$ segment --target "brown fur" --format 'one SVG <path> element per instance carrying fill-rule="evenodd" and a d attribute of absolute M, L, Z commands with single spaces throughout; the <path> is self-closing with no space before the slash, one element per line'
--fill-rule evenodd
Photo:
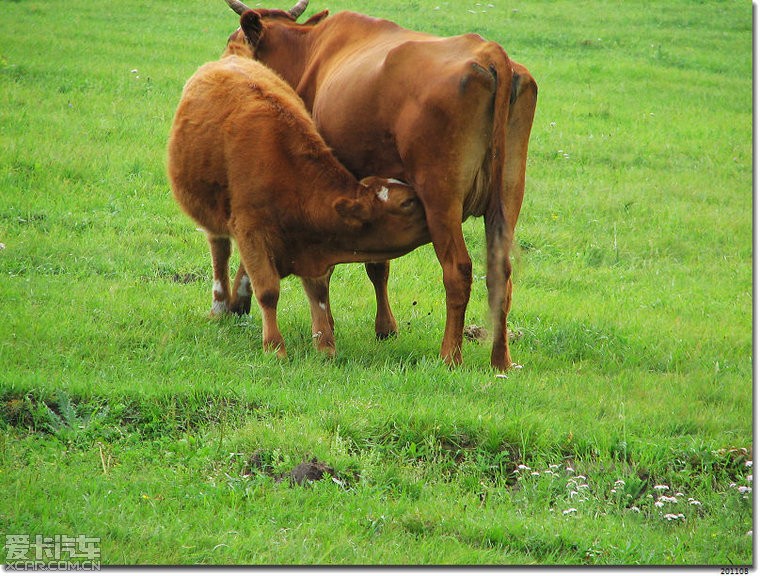
<path fill-rule="evenodd" d="M 512 366 L 505 323 L 510 306 L 512 286 L 509 254 L 524 193 L 527 148 L 536 103 L 537 85 L 526 68 L 509 59 L 503 48 L 474 34 L 443 38 L 404 29 L 391 22 L 345 11 L 328 18 L 326 11 L 301 24 L 262 8 L 242 13 L 241 28 L 229 38 L 229 46 L 247 44 L 254 57 L 277 71 L 298 92 L 315 119 L 317 127 L 338 158 L 356 176 L 379 173 L 411 182 L 425 207 L 431 238 L 442 269 L 447 303 L 446 325 L 440 354 L 450 364 L 460 364 L 464 317 L 470 294 L 471 276 L 461 273 L 471 265 L 460 222 L 472 215 L 484 217 L 487 243 L 487 283 L 494 328 L 491 364 L 500 370 Z M 397 329 L 387 298 L 388 263 L 369 264 L 366 269 L 375 287 L 378 305 L 376 332 L 380 338 Z"/>
<path fill-rule="evenodd" d="M 372 176 L 358 182 L 332 155 L 297 95 L 278 75 L 249 57 L 240 46 L 219 61 L 204 65 L 186 83 L 174 120 L 168 146 L 168 172 L 174 196 L 181 208 L 207 232 L 214 270 L 213 313 L 249 310 L 251 293 L 246 283 L 248 274 L 262 312 L 264 347 L 285 356 L 285 347 L 275 318 L 280 279 L 292 273 L 310 279 L 303 283 L 310 298 L 324 296 L 319 290 L 312 291 L 313 278 L 321 278 L 338 262 L 373 262 L 395 257 L 429 241 L 424 212 L 410 186 Z M 334 354 L 332 320 L 327 302 L 312 302 L 313 327 L 319 348 Z M 229 285 L 230 239 L 237 241 L 243 263 L 231 292 Z"/>

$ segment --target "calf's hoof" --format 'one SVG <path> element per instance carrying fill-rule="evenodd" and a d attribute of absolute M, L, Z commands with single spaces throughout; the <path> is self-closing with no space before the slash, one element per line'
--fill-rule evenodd
<path fill-rule="evenodd" d="M 231 304 L 229 311 L 234 314 L 240 316 L 246 315 L 250 314 L 251 307 L 251 303 L 250 298 L 247 302 L 240 300 Z"/>
<path fill-rule="evenodd" d="M 324 334 L 320 331 L 313 334 L 312 337 L 316 348 L 320 352 L 331 358 L 334 358 L 336 354 L 336 350 L 334 337 Z"/>
<path fill-rule="evenodd" d="M 214 301 L 212 306 L 208 314 L 210 318 L 217 318 L 221 317 L 225 315 L 230 311 L 226 303 L 217 301 Z"/>

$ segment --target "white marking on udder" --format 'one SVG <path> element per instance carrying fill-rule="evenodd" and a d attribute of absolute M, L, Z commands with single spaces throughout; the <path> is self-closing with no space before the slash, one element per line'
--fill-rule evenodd
<path fill-rule="evenodd" d="M 380 201 L 385 202 L 387 202 L 389 197 L 389 189 L 384 186 L 377 192 L 377 197 Z"/>
<path fill-rule="evenodd" d="M 319 302 L 319 306 L 324 312 L 326 309 L 326 303 L 324 302 Z"/>
<path fill-rule="evenodd" d="M 251 284 L 250 279 L 247 274 L 243 274 L 241 278 L 240 284 L 237 293 L 238 297 L 246 297 L 252 295 L 250 288 Z"/>

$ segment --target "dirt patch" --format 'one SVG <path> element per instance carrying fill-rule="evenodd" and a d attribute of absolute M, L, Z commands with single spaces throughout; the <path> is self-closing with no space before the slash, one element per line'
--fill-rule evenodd
<path fill-rule="evenodd" d="M 345 482 L 340 478 L 332 467 L 316 458 L 305 460 L 286 473 L 274 473 L 273 468 L 267 461 L 265 453 L 261 450 L 257 450 L 251 456 L 243 472 L 243 476 L 250 476 L 257 472 L 274 478 L 276 482 L 289 481 L 291 485 L 302 485 L 324 479 L 326 477 L 332 478 L 335 483 L 345 487 Z"/>
<path fill-rule="evenodd" d="M 473 342 L 485 342 L 488 338 L 488 332 L 485 328 L 474 324 L 472 324 L 465 327 L 463 334 L 466 339 Z M 514 342 L 521 339 L 524 334 L 522 330 L 519 329 L 515 330 L 508 330 L 508 337 L 510 342 Z"/>
<path fill-rule="evenodd" d="M 464 336 L 467 340 L 475 342 L 482 342 L 486 340 L 488 336 L 488 333 L 486 329 L 477 325 L 473 324 L 465 327 L 464 330 Z"/>
<path fill-rule="evenodd" d="M 190 284 L 199 281 L 203 279 L 202 275 L 195 273 L 188 273 L 184 274 L 174 273 L 171 277 L 171 281 L 175 283 L 182 284 Z"/>

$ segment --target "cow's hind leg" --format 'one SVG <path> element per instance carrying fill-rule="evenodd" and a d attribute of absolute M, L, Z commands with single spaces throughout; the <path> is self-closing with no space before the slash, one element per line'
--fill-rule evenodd
<path fill-rule="evenodd" d="M 241 259 L 241 261 L 235 279 L 232 290 L 230 308 L 230 312 L 239 315 L 244 315 L 249 314 L 251 309 L 252 287 L 251 280 Z"/>
<path fill-rule="evenodd" d="M 509 257 L 509 248 L 512 242 L 512 234 L 503 217 L 503 211 L 495 205 L 500 201 L 496 199 L 485 216 L 485 222 L 487 245 L 487 283 L 489 306 L 492 315 L 493 327 L 493 341 L 491 357 L 491 366 L 501 370 L 510 368 L 512 364 L 509 348 L 507 328 L 507 317 L 511 304 L 512 283 L 511 278 L 511 265 Z"/>
<path fill-rule="evenodd" d="M 506 321 L 511 307 L 512 291 L 511 265 L 509 256 L 524 195 L 528 143 L 536 105 L 537 85 L 525 67 L 513 62 L 514 75 L 512 85 L 512 97 L 509 111 L 506 140 L 504 185 L 500 200 L 494 195 L 486 214 L 486 228 L 488 263 L 487 279 L 490 305 L 494 322 L 494 338 L 491 359 L 491 365 L 498 369 L 506 369 L 514 366 L 509 349 Z"/>
<path fill-rule="evenodd" d="M 376 297 L 377 309 L 375 324 L 376 337 L 381 340 L 385 339 L 397 333 L 397 322 L 391 310 L 388 297 L 388 283 L 390 263 L 386 261 L 377 263 L 369 263 L 365 264 L 367 274 L 374 287 Z"/>
<path fill-rule="evenodd" d="M 472 263 L 464 241 L 461 226 L 461 212 L 454 211 L 445 217 L 436 217 L 435 213 L 428 216 L 429 227 L 435 251 L 442 268 L 444 285 L 446 296 L 446 324 L 440 353 L 445 362 L 450 365 L 457 365 L 462 363 L 462 345 L 465 314 L 470 295 L 472 279 Z"/>
<path fill-rule="evenodd" d="M 213 273 L 212 306 L 210 312 L 210 316 L 217 316 L 230 311 L 229 259 L 231 254 L 231 242 L 230 238 L 208 234 L 207 237 L 211 253 Z"/>
<path fill-rule="evenodd" d="M 302 278 L 302 283 L 309 302 L 312 321 L 312 336 L 317 349 L 331 356 L 335 355 L 334 321 L 331 311 L 329 297 L 329 282 L 333 267 L 324 276 L 317 278 Z"/>
<path fill-rule="evenodd" d="M 253 235 L 242 234 L 235 230 L 235 235 L 241 255 L 242 264 L 250 275 L 253 290 L 262 313 L 262 333 L 263 347 L 265 351 L 275 351 L 279 357 L 283 358 L 287 356 L 283 337 L 277 323 L 277 307 L 280 291 L 280 277 L 271 260 L 263 240 Z"/>

